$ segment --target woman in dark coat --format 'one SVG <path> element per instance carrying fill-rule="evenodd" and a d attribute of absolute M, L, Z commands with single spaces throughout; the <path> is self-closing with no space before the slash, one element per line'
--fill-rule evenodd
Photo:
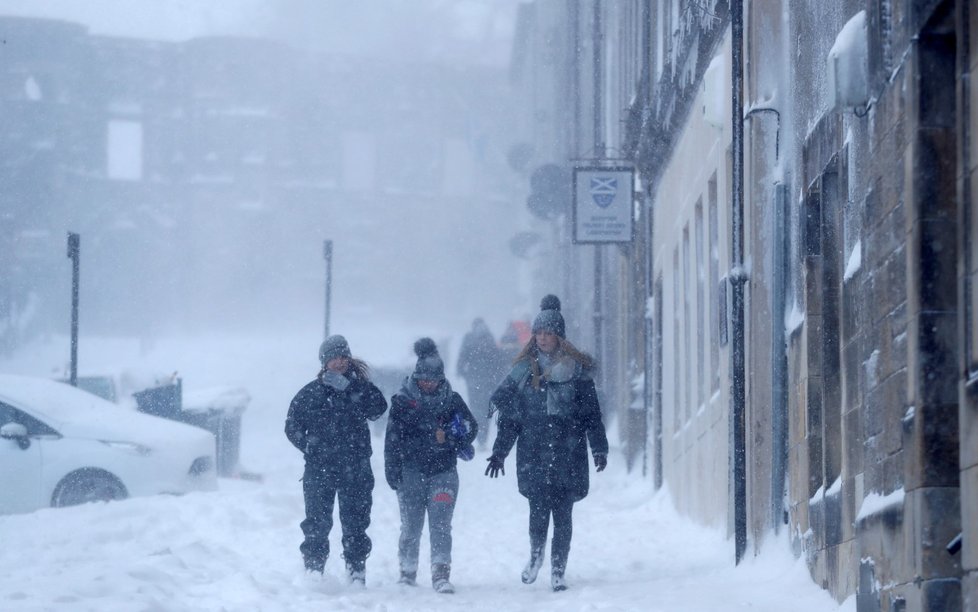
<path fill-rule="evenodd" d="M 401 389 L 391 399 L 392 406 L 385 437 L 385 473 L 388 483 L 397 493 L 401 522 L 398 552 L 400 571 L 399 584 L 416 585 L 421 532 L 427 515 L 431 549 L 430 553 L 432 586 L 438 593 L 449 594 L 455 591 L 450 579 L 452 540 L 452 519 L 459 488 L 456 457 L 471 459 L 474 452 L 472 445 L 478 430 L 477 422 L 458 393 L 453 391 L 444 374 L 444 365 L 431 338 L 422 338 L 413 345 L 418 358 L 414 373 L 406 378 Z"/>
<path fill-rule="evenodd" d="M 529 500 L 530 558 L 520 577 L 526 585 L 534 582 L 542 565 L 551 515 L 554 525 L 551 553 L 551 585 L 556 592 L 566 589 L 564 575 L 571 542 L 573 504 L 587 496 L 589 484 L 587 448 L 589 442 L 597 471 L 602 471 L 607 465 L 608 445 L 594 383 L 590 375 L 594 360 L 578 350 L 564 338 L 564 325 L 558 297 L 548 294 L 541 303 L 541 311 L 532 324 L 533 336 L 516 359 L 512 370 L 492 395 L 492 404 L 499 410 L 498 431 L 486 474 L 492 478 L 504 473 L 504 461 L 515 443 L 517 450 L 516 464 L 519 492 Z"/>
<path fill-rule="evenodd" d="M 305 464 L 303 479 L 306 518 L 300 524 L 305 538 L 300 547 L 307 571 L 322 574 L 329 551 L 329 533 L 332 527 L 334 499 L 338 498 L 343 547 L 348 581 L 355 584 L 365 584 L 365 561 L 371 550 L 371 539 L 365 534 L 370 521 L 374 480 L 369 460 L 372 452 L 367 421 L 379 418 L 388 407 L 383 394 L 368 378 L 368 368 L 362 360 L 352 357 L 348 343 L 342 335 L 332 335 L 320 347 L 321 370 L 317 378 L 304 386 L 292 400 L 285 425 L 285 432 L 290 442 L 304 454 Z"/>

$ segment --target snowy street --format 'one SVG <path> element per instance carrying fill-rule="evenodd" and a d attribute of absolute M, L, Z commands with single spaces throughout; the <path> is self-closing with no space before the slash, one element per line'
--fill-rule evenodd
<path fill-rule="evenodd" d="M 245 386 L 253 398 L 243 420 L 242 466 L 265 477 L 262 483 L 222 478 L 218 492 L 146 498 L 0 517 L 0 610 L 57 610 L 642 610 L 646 611 L 785 610 L 800 612 L 855 610 L 854 599 L 840 607 L 812 582 L 802 560 L 793 560 L 784 541 L 766 547 L 764 555 L 733 567 L 733 545 L 720 531 L 697 527 L 676 515 L 666 494 L 654 495 L 649 480 L 625 473 L 613 422 L 608 427 L 613 450 L 607 471 L 592 475 L 590 496 L 575 506 L 574 537 L 567 573 L 569 591 L 551 593 L 547 562 L 536 584 L 524 586 L 518 577 L 528 554 L 526 501 L 518 493 L 511 457 L 504 477 L 494 481 L 482 476 L 488 451 L 477 451 L 475 460 L 459 465 L 461 488 L 454 523 L 453 581 L 458 593 L 440 596 L 430 588 L 425 534 L 417 588 L 396 585 L 398 522 L 396 497 L 383 480 L 382 437 L 373 437 L 375 486 L 366 589 L 351 588 L 342 582 L 338 520 L 331 535 L 332 551 L 322 582 L 311 581 L 304 575 L 298 548 L 303 507 L 300 482 L 303 460 L 282 434 L 283 419 L 293 392 L 315 373 L 315 340 L 266 337 L 169 339 L 130 365 L 152 370 L 179 362 L 185 388 L 221 383 Z M 60 344 L 32 347 L 0 364 L 1 371 L 36 374 L 57 361 Z M 407 348 L 410 335 L 402 330 L 373 330 L 373 335 L 348 333 L 354 352 L 379 361 L 380 340 Z M 108 368 L 125 354 L 126 342 L 82 341 L 82 363 Z"/>

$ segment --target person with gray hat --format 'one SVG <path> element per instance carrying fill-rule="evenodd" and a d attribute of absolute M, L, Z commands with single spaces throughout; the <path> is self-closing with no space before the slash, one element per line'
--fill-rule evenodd
<path fill-rule="evenodd" d="M 413 345 L 418 358 L 414 372 L 404 380 L 402 387 L 391 399 L 391 408 L 385 438 L 385 474 L 388 483 L 397 493 L 401 522 L 398 551 L 401 584 L 416 586 L 421 532 L 427 514 L 431 549 L 430 553 L 432 586 L 438 593 L 449 594 L 455 591 L 450 579 L 452 540 L 452 519 L 459 489 L 457 458 L 471 459 L 474 452 L 472 444 L 478 433 L 478 424 L 460 395 L 452 389 L 445 377 L 444 364 L 432 339 L 422 338 Z"/>
<path fill-rule="evenodd" d="M 365 362 L 352 356 L 347 340 L 342 335 L 331 335 L 321 345 L 319 351 L 321 369 L 316 379 L 303 386 L 291 402 L 285 425 L 285 433 L 291 443 L 304 454 L 305 466 L 302 480 L 306 515 L 300 526 L 305 537 L 300 547 L 307 572 L 321 576 L 330 551 L 329 536 L 332 527 L 334 501 L 338 499 L 343 551 L 348 583 L 365 585 L 365 562 L 371 550 L 371 541 L 365 532 L 370 522 L 374 478 L 370 462 L 372 451 L 367 420 L 377 420 L 388 407 L 383 393 L 369 380 L 369 369 Z"/>
<path fill-rule="evenodd" d="M 522 583 L 529 584 L 535 581 L 542 566 L 551 516 L 554 526 L 551 547 L 551 586 L 555 592 L 567 589 L 564 577 L 571 541 L 573 504 L 586 496 L 589 488 L 588 443 L 597 472 L 604 470 L 607 464 L 608 444 L 594 382 L 591 376 L 594 360 L 580 351 L 564 338 L 565 326 L 558 297 L 548 294 L 541 302 L 541 310 L 532 323 L 533 335 L 517 357 L 509 374 L 492 394 L 491 402 L 499 412 L 497 434 L 485 474 L 493 478 L 505 475 L 504 461 L 515 444 L 518 490 L 529 502 L 530 557 L 521 574 Z"/>

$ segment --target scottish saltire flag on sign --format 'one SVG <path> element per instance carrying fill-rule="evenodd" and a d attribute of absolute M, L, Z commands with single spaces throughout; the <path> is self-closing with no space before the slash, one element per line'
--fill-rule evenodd
<path fill-rule="evenodd" d="M 613 177 L 592 177 L 590 180 L 590 192 L 595 204 L 601 208 L 606 208 L 613 203 L 617 192 L 617 178 Z"/>
<path fill-rule="evenodd" d="M 573 177 L 573 213 L 574 243 L 622 243 L 631 241 L 633 232 L 634 184 L 634 169 L 630 167 L 575 167 Z"/>

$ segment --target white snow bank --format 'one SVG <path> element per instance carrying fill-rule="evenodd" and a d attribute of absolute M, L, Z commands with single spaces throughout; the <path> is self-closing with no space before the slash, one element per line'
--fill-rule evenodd
<path fill-rule="evenodd" d="M 334 525 L 325 581 L 306 581 L 298 549 L 303 508 L 301 488 L 302 458 L 281 433 L 291 396 L 316 373 L 317 332 L 304 337 L 259 336 L 165 339 L 143 361 L 180 366 L 183 378 L 212 386 L 216 380 L 246 387 L 253 399 L 242 421 L 242 460 L 265 475 L 263 483 L 223 479 L 218 491 L 176 497 L 162 496 L 0 517 L 0 610 L 62 609 L 112 611 L 145 610 L 354 610 L 527 611 L 709 611 L 733 609 L 855 612 L 854 603 L 839 605 L 812 581 L 803 559 L 794 559 L 783 536 L 769 538 L 760 554 L 734 566 L 734 545 L 722 529 L 703 528 L 678 515 L 666 493 L 654 495 L 649 479 L 626 472 L 614 430 L 608 431 L 613 447 L 607 471 L 591 474 L 591 495 L 575 505 L 573 542 L 567 574 L 570 591 L 554 594 L 545 572 L 534 585 L 523 585 L 518 577 L 528 555 L 526 500 L 517 492 L 514 460 L 507 460 L 507 475 L 495 480 L 483 476 L 487 449 L 479 449 L 477 460 L 459 463 L 461 484 L 455 513 L 452 578 L 458 593 L 446 598 L 428 587 L 428 539 L 423 540 L 418 588 L 397 586 L 399 518 L 396 497 L 383 481 L 382 438 L 373 437 L 375 486 L 370 534 L 374 547 L 367 564 L 367 589 L 350 588 L 341 583 L 340 524 Z M 359 338 L 354 350 L 367 354 L 390 349 L 388 338 L 372 345 L 352 329 L 347 338 Z M 0 361 L 0 370 L 29 369 L 30 355 Z M 92 361 L 116 356 L 89 354 Z"/>

